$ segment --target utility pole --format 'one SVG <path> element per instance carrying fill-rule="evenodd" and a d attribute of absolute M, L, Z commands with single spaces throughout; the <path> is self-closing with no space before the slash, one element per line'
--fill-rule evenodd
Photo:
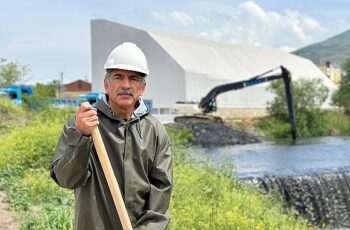
<path fill-rule="evenodd" d="M 63 96 L 63 76 L 64 72 L 60 72 L 60 77 L 61 75 L 60 82 L 60 97 L 62 100 Z"/>

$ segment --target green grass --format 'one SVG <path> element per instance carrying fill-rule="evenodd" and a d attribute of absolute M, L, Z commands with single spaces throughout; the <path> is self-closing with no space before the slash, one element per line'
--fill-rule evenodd
<path fill-rule="evenodd" d="M 327 118 L 325 118 L 329 121 L 330 133 L 332 135 L 338 135 L 349 136 L 350 134 L 350 116 L 348 116 L 342 115 L 338 113 L 334 113 L 328 112 L 327 114 Z"/>
<path fill-rule="evenodd" d="M 0 175 L 2 179 L 0 181 L 0 187 L 6 191 L 8 201 L 11 203 L 12 210 L 16 211 L 21 221 L 21 229 L 43 229 L 72 229 L 73 223 L 73 207 L 74 199 L 72 191 L 60 188 L 50 179 L 48 170 L 42 168 L 38 170 L 31 170 L 33 169 L 24 170 L 23 167 L 19 168 L 12 167 L 10 168 L 0 170 Z"/>
<path fill-rule="evenodd" d="M 174 188 L 171 206 L 172 221 L 171 225 L 172 229 L 307 229 L 311 228 L 307 224 L 297 220 L 294 217 L 296 213 L 285 208 L 279 199 L 259 193 L 255 188 L 243 184 L 232 177 L 232 167 L 226 167 L 225 170 L 215 168 L 210 162 L 204 166 L 187 160 L 186 156 L 180 157 L 176 156 L 174 171 Z M 181 149 L 177 149 L 175 153 L 180 154 Z"/>
<path fill-rule="evenodd" d="M 14 128 L 18 126 L 23 126 L 30 117 L 30 113 L 26 113 L 28 112 L 23 107 L 14 105 L 15 104 L 11 101 L 0 97 L 0 136 L 9 132 Z"/>
<path fill-rule="evenodd" d="M 172 195 L 170 212 L 172 216 L 171 229 L 309 229 L 308 225 L 300 220 L 295 220 L 295 212 L 286 208 L 280 200 L 260 193 L 254 188 L 244 185 L 232 177 L 232 167 L 222 167 L 218 169 L 209 162 L 200 165 L 190 160 L 189 153 L 183 145 L 194 136 L 185 129 L 177 130 L 169 128 L 169 135 L 173 144 L 174 166 L 174 189 Z M 72 229 L 73 223 L 73 191 L 60 188 L 50 179 L 48 170 L 56 143 L 64 123 L 70 114 L 74 114 L 72 110 L 64 110 L 50 109 L 48 110 L 35 112 L 27 125 L 23 127 L 17 127 L 2 134 L 0 141 L 0 188 L 5 191 L 12 208 L 17 214 L 21 222 L 21 229 L 35 229 L 39 230 L 60 229 Z"/>
<path fill-rule="evenodd" d="M 0 188 L 6 192 L 9 203 L 21 221 L 21 229 L 72 229 L 73 217 L 72 213 L 73 207 L 73 192 L 69 190 L 61 189 L 50 179 L 48 170 L 59 135 L 65 120 L 73 113 L 73 109 L 65 109 L 61 110 L 53 109 L 38 111 L 34 114 L 27 110 L 27 124 L 26 126 L 16 126 L 12 120 L 8 118 L 8 123 L 12 126 L 7 128 L 7 132 L 0 133 L 1 137 L 0 142 Z"/>

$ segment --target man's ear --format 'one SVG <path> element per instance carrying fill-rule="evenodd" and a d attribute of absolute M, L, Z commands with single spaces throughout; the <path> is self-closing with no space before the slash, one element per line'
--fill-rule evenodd
<path fill-rule="evenodd" d="M 109 87 L 107 79 L 104 79 L 104 88 L 107 93 L 108 91 L 108 89 Z"/>
<path fill-rule="evenodd" d="M 144 91 L 145 93 L 146 87 L 146 82 L 144 82 L 141 87 L 142 87 L 141 90 L 141 95 L 143 95 Z"/>

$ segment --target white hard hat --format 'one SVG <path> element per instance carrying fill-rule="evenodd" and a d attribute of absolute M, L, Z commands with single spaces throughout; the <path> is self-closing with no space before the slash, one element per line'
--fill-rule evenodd
<path fill-rule="evenodd" d="M 136 46 L 136 44 L 129 42 L 124 42 L 124 43 L 120 45 L 113 49 L 113 50 L 108 57 L 108 58 L 104 66 L 104 70 L 115 69 L 128 70 L 142 73 L 148 76 L 149 72 L 146 57 L 140 48 Z"/>

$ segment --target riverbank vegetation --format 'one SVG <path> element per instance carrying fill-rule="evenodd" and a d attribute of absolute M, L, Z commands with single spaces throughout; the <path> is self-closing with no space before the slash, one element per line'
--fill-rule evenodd
<path fill-rule="evenodd" d="M 344 73 L 341 79 L 341 81 L 339 87 L 336 92 L 332 95 L 332 100 L 335 105 L 343 109 L 344 113 L 348 115 L 350 115 L 350 56 L 343 62 L 342 67 Z"/>
<path fill-rule="evenodd" d="M 339 87 L 330 96 L 328 88 L 324 86 L 320 80 L 310 80 L 304 79 L 293 82 L 293 92 L 294 108 L 296 119 L 298 137 L 307 137 L 333 135 L 350 135 L 350 56 L 342 63 L 343 75 Z M 258 120 L 257 125 L 269 138 L 283 138 L 290 135 L 290 130 L 284 86 L 281 81 L 277 81 L 270 84 L 269 89 L 275 96 L 274 100 L 268 105 L 269 116 Z M 332 109 L 326 109 L 321 107 L 326 104 L 334 106 Z"/>
<path fill-rule="evenodd" d="M 73 191 L 60 188 L 49 177 L 49 167 L 55 147 L 63 125 L 68 117 L 75 112 L 71 109 L 48 109 L 31 112 L 6 105 L 10 109 L 16 109 L 12 111 L 13 117 L 2 121 L 9 125 L 0 127 L 0 188 L 6 192 L 9 203 L 18 216 L 20 221 L 21 229 L 73 229 Z M 191 138 L 192 134 L 185 130 L 175 130 L 170 128 L 168 129 L 173 145 L 174 167 L 174 187 L 170 210 L 172 215 L 171 229 L 307 229 L 311 228 L 300 218 L 296 219 L 296 212 L 285 207 L 279 199 L 267 195 L 263 195 L 253 188 L 243 184 L 234 178 L 232 166 L 214 167 L 212 163 L 208 162 L 200 164 L 194 162 L 189 159 L 189 153 L 184 144 Z M 21 125 L 16 125 L 12 120 L 16 118 L 24 119 Z M 0 108 L 4 108 L 3 103 Z"/>
<path fill-rule="evenodd" d="M 350 135 L 350 117 L 339 107 L 332 109 L 321 108 L 329 97 L 329 93 L 327 88 L 319 81 L 303 79 L 298 81 L 293 82 L 293 95 L 294 107 L 297 129 L 297 135 L 299 138 L 334 135 Z M 268 89 L 276 95 L 273 101 L 269 103 L 267 108 L 269 113 L 269 116 L 259 119 L 256 124 L 259 129 L 261 129 L 268 138 L 285 138 L 290 136 L 290 126 L 283 82 L 272 82 Z"/>

